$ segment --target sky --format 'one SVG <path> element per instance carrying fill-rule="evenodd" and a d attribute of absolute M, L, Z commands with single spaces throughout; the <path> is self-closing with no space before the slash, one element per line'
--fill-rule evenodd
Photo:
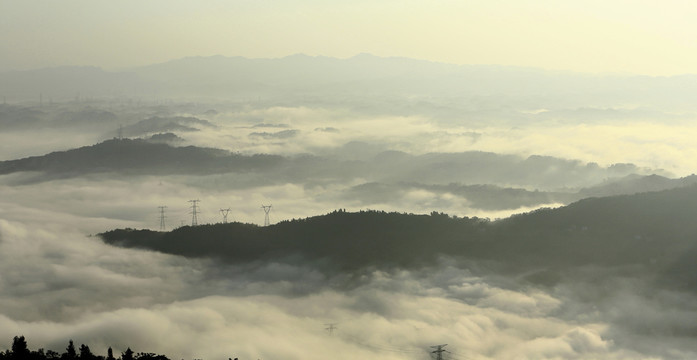
<path fill-rule="evenodd" d="M 18 70 L 69 65 L 89 65 L 112 69 L 121 69 L 171 60 L 188 56 L 222 55 L 255 58 L 275 58 L 300 53 L 316 56 L 347 58 L 363 52 L 381 56 L 395 56 L 458 64 L 494 64 L 597 73 L 625 73 L 657 76 L 697 73 L 697 2 L 682 0 L 612 0 L 563 1 L 545 0 L 416 0 L 396 1 L 340 0 L 336 1 L 302 0 L 235 0 L 231 1 L 215 0 L 196 1 L 166 0 L 137 1 L 73 0 L 60 1 L 38 0 L 18 1 L 0 0 L 0 71 Z"/>

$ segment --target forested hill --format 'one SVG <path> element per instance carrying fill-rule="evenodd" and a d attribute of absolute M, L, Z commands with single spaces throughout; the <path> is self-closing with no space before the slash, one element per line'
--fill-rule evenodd
<path fill-rule="evenodd" d="M 244 155 L 217 148 L 171 145 L 184 140 L 171 133 L 157 133 L 149 138 L 113 139 L 89 146 L 12 160 L 0 161 L 0 175 L 19 174 L 7 179 L 10 184 L 21 185 L 58 179 L 88 177 L 125 178 L 144 175 L 189 175 L 193 176 L 226 175 L 226 181 L 204 182 L 198 186 L 223 190 L 268 185 L 302 184 L 315 183 L 342 185 L 336 195 L 339 199 L 362 207 L 401 202 L 413 191 L 429 192 L 437 196 L 455 196 L 468 203 L 472 209 L 502 210 L 541 206 L 545 204 L 565 204 L 591 196 L 614 195 L 663 190 L 697 183 L 697 175 L 674 179 L 651 174 L 653 170 L 640 168 L 631 164 L 616 164 L 603 168 L 596 164 L 545 156 L 524 157 L 475 151 L 456 153 L 432 153 L 417 155 L 394 151 L 384 151 L 359 159 L 345 156 L 359 150 L 365 143 L 348 144 L 335 154 L 313 155 L 307 154 L 285 155 L 256 154 Z M 158 118 L 154 117 L 122 130 L 132 133 L 147 133 L 151 130 L 169 130 L 193 124 L 213 126 L 204 121 L 194 118 Z"/>
<path fill-rule="evenodd" d="M 415 267 L 433 263 L 442 255 L 471 259 L 501 262 L 511 269 L 529 269 L 537 267 L 561 268 L 588 265 L 611 266 L 636 265 L 646 266 L 653 272 L 668 275 L 677 284 L 693 286 L 696 277 L 692 260 L 697 252 L 697 185 L 670 190 L 632 195 L 586 199 L 558 209 L 544 209 L 493 222 L 475 218 L 456 218 L 443 214 L 420 215 L 366 211 L 354 213 L 338 211 L 325 215 L 283 222 L 267 227 L 238 223 L 182 227 L 170 232 L 124 229 L 110 231 L 99 235 L 105 242 L 119 246 L 144 248 L 191 257 L 212 257 L 235 263 L 245 263 L 257 261 L 303 261 L 324 268 L 344 271 L 370 267 Z"/>
<path fill-rule="evenodd" d="M 0 175 L 23 171 L 41 171 L 50 174 L 63 174 L 73 176 L 102 172 L 161 174 L 202 173 L 207 174 L 263 168 L 280 163 L 284 158 L 273 155 L 259 155 L 247 156 L 235 154 L 219 149 L 190 146 L 176 147 L 161 143 L 156 143 L 141 139 L 112 139 L 97 144 L 64 151 L 53 152 L 45 155 L 5 161 L 0 161 Z"/>

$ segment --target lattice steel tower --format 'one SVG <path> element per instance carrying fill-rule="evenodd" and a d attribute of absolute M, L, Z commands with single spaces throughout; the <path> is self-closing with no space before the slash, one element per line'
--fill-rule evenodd
<path fill-rule="evenodd" d="M 271 211 L 272 205 L 266 205 L 268 206 L 262 205 L 262 209 L 263 209 L 265 213 L 265 217 L 264 226 L 266 226 L 270 225 L 269 212 Z"/>
<path fill-rule="evenodd" d="M 335 323 L 329 323 L 324 325 L 326 326 L 325 330 L 327 330 L 330 336 L 333 335 L 334 330 L 336 330 L 338 329 L 336 325 L 338 325 Z"/>
<path fill-rule="evenodd" d="M 195 200 L 189 200 L 188 202 L 192 203 L 191 207 L 192 221 L 192 226 L 197 226 L 198 224 L 197 218 L 198 208 L 197 203 L 201 201 L 197 199 Z"/>
<path fill-rule="evenodd" d="M 158 206 L 160 213 L 160 231 L 164 231 L 166 230 L 165 219 L 166 218 L 165 213 L 165 209 L 168 207 L 166 206 Z"/>
<path fill-rule="evenodd" d="M 231 209 L 229 208 L 225 208 L 227 209 L 220 209 L 220 213 L 222 214 L 223 218 L 223 223 L 225 223 L 225 225 L 228 221 L 228 213 L 229 213 Z"/>
<path fill-rule="evenodd" d="M 431 346 L 431 348 L 434 348 L 437 349 L 431 352 L 437 355 L 436 360 L 443 360 L 442 353 L 447 351 L 443 349 L 448 344 L 443 344 L 441 345 Z"/>

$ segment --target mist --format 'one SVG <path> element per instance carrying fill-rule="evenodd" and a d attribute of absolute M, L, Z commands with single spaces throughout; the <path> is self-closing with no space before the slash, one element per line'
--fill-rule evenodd
<path fill-rule="evenodd" d="M 137 250 L 115 248 L 81 235 L 62 232 L 60 236 L 13 222 L 1 222 L 3 310 L 1 336 L 8 340 L 19 331 L 33 344 L 61 350 L 69 338 L 102 352 L 109 346 L 123 352 L 125 346 L 185 358 L 256 357 L 263 358 L 320 359 L 331 353 L 338 359 L 359 356 L 370 358 L 418 359 L 426 357 L 430 346 L 448 342 L 453 358 L 579 358 L 687 358 L 696 354 L 688 333 L 679 336 L 674 327 L 691 327 L 697 312 L 693 307 L 675 318 L 673 309 L 664 306 L 686 300 L 681 294 L 660 292 L 649 300 L 634 294 L 642 282 L 626 278 L 613 284 L 613 290 L 590 303 L 571 294 L 588 290 L 582 276 L 553 290 L 517 285 L 515 281 L 479 276 L 447 258 L 421 271 L 367 272 L 349 289 L 338 289 L 328 285 L 335 281 L 307 268 L 272 263 L 243 268 Z M 669 342 L 681 350 L 655 354 L 647 343 Z M 634 334 L 635 326 L 627 321 L 641 323 L 649 333 Z M 330 335 L 325 329 L 327 323 L 335 323 L 338 329 Z M 642 355 L 641 350 L 650 351 L 653 355 Z"/>
<path fill-rule="evenodd" d="M 546 208 L 560 208 L 588 197 L 612 196 L 693 187 L 697 129 L 692 120 L 697 110 L 686 95 L 674 96 L 690 79 L 583 75 L 496 67 L 469 68 L 365 55 L 345 60 L 299 56 L 266 62 L 222 57 L 190 59 L 115 72 L 94 69 L 73 71 L 95 75 L 91 86 L 61 82 L 72 72 L 65 69 L 4 73 L 8 101 L 0 106 L 0 343 L 9 348 L 13 336 L 26 335 L 30 347 L 62 351 L 70 338 L 102 355 L 110 345 L 117 354 L 126 350 L 162 353 L 173 359 L 327 359 L 423 359 L 433 355 L 434 345 L 447 344 L 446 359 L 684 359 L 697 357 L 694 341 L 696 313 L 694 289 L 656 287 L 652 264 L 584 266 L 563 270 L 544 263 L 524 274 L 505 273 L 505 259 L 484 260 L 445 256 L 421 267 L 368 267 L 346 272 L 326 272 L 311 262 L 258 259 L 242 264 L 106 245 L 96 234 L 119 228 L 172 230 L 193 224 L 191 200 L 200 200 L 196 209 L 198 225 L 225 222 L 221 210 L 230 209 L 227 221 L 263 225 L 262 205 L 271 205 L 270 223 L 321 215 L 340 209 L 350 212 L 369 210 L 417 214 L 442 213 L 491 221 Z M 219 69 L 230 77 L 215 82 Z"/>

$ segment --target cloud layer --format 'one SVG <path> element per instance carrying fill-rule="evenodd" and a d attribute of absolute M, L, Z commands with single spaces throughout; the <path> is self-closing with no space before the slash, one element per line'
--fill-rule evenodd
<path fill-rule="evenodd" d="M 114 248 L 86 235 L 118 227 L 159 228 L 158 206 L 167 206 L 167 229 L 191 222 L 189 199 L 200 199 L 199 223 L 222 222 L 219 208 L 232 208 L 229 220 L 263 223 L 262 204 L 273 204 L 272 221 L 322 214 L 342 207 L 351 212 L 369 207 L 389 211 L 428 213 L 435 210 L 462 216 L 501 217 L 535 207 L 485 211 L 454 191 L 406 185 L 399 187 L 399 196 L 390 199 L 381 189 L 360 199 L 349 191 L 377 180 L 351 177 L 340 181 L 275 181 L 246 174 L 201 175 L 187 174 L 166 176 L 98 174 L 39 182 L 25 182 L 41 173 L 0 175 L 0 345 L 23 333 L 31 346 L 62 351 L 70 338 L 103 354 L 108 346 L 168 354 L 171 358 L 324 359 L 329 354 L 335 359 L 421 359 L 429 356 L 430 346 L 447 343 L 451 359 L 681 359 L 697 357 L 697 350 L 692 343 L 697 315 L 693 295 L 652 289 L 647 282 L 628 275 L 598 280 L 600 272 L 589 268 L 586 273 L 565 277 L 554 287 L 533 286 L 523 280 L 492 277 L 481 264 L 462 264 L 445 258 L 431 268 L 410 271 L 370 272 L 354 276 L 344 274 L 329 278 L 309 267 L 276 263 L 259 263 L 236 267 L 143 251 Z M 678 176 L 692 173 L 697 127 L 686 122 L 618 120 L 603 124 L 600 120 L 575 125 L 553 120 L 546 111 L 520 115 L 525 121 L 482 121 L 486 114 L 462 116 L 458 121 L 427 115 L 405 116 L 337 107 L 227 104 L 203 117 L 203 108 L 179 115 L 196 115 L 218 125 L 215 129 L 193 121 L 189 130 L 176 133 L 188 144 L 216 147 L 245 154 L 264 153 L 298 156 L 306 153 L 350 161 L 373 159 L 381 152 L 386 165 L 394 165 L 400 151 L 413 157 L 435 152 L 487 151 L 524 156 L 537 154 L 577 160 L 579 168 L 634 162 L 638 169 L 662 169 Z M 114 136 L 115 122 L 88 131 L 36 132 L 14 130 L 0 134 L 0 149 L 7 159 L 89 144 Z M 152 116 L 169 116 L 148 108 L 117 116 L 126 126 Z M 331 336 L 325 329 L 330 322 L 339 324 Z M 586 186 L 587 179 L 567 186 Z M 436 170 L 419 176 L 437 176 Z M 390 181 L 401 181 L 393 172 Z"/>
<path fill-rule="evenodd" d="M 603 294 L 578 296 L 587 291 L 594 272 L 561 282 L 559 287 L 546 289 L 520 285 L 506 278 L 482 277 L 463 264 L 444 259 L 432 267 L 415 271 L 369 272 L 352 280 L 353 286 L 341 290 L 330 284 L 348 280 L 341 275 L 329 279 L 309 268 L 273 263 L 236 267 L 142 251 L 109 247 L 94 238 L 64 231 L 57 234 L 53 225 L 29 226 L 3 219 L 0 223 L 0 308 L 0 337 L 9 342 L 13 335 L 24 334 L 32 348 L 42 347 L 62 351 L 70 338 L 102 354 L 109 345 L 121 352 L 128 346 L 135 350 L 163 353 L 173 358 L 258 358 L 321 359 L 332 353 L 332 358 L 401 359 L 424 359 L 431 346 L 446 343 L 452 359 L 597 359 L 652 358 L 681 359 L 697 355 L 697 350 L 688 340 L 697 312 L 686 295 L 661 291 L 650 297 L 642 295 L 643 281 L 630 278 L 607 281 L 613 290 Z M 325 328 L 335 322 L 337 329 L 330 335 Z"/>

